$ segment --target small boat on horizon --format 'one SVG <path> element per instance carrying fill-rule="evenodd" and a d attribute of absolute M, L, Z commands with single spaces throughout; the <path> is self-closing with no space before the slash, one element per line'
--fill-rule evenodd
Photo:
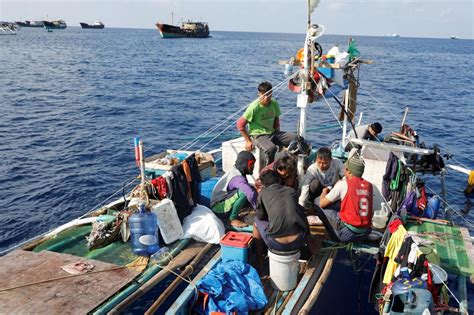
<path fill-rule="evenodd" d="M 453 35 L 449 37 L 451 38 L 449 39 L 458 39 L 460 38 L 454 35 Z"/>
<path fill-rule="evenodd" d="M 386 37 L 390 37 L 399 38 L 400 36 L 400 34 L 394 33 L 392 34 L 387 34 Z"/>
<path fill-rule="evenodd" d="M 91 24 L 83 22 L 80 22 L 81 28 L 84 29 L 104 29 L 105 25 L 100 21 L 96 21 L 92 23 Z"/>
<path fill-rule="evenodd" d="M 67 26 L 66 22 L 63 20 L 55 20 L 51 21 L 43 21 L 44 28 L 49 29 L 65 29 Z"/>
<path fill-rule="evenodd" d="M 209 37 L 209 30 L 208 23 L 204 22 L 195 22 L 188 20 L 187 22 L 183 22 L 180 27 L 172 25 L 165 24 L 159 23 L 159 22 L 155 24 L 159 31 L 162 38 L 205 38 Z"/>

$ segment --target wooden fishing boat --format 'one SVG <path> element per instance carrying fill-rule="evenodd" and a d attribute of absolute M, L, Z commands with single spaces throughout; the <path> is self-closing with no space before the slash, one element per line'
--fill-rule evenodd
<path fill-rule="evenodd" d="M 135 303 L 150 305 L 149 313 L 185 314 L 191 312 L 196 295 L 195 285 L 220 263 L 224 263 L 220 246 L 196 241 L 189 238 L 178 239 L 168 243 L 169 252 L 155 259 L 134 254 L 128 236 L 126 217 L 138 210 L 137 199 L 146 202 L 151 208 L 162 203 L 167 197 L 173 199 L 173 194 L 160 197 L 151 187 L 150 180 L 162 177 L 163 173 L 180 167 L 192 157 L 199 171 L 199 180 L 186 180 L 188 185 L 196 187 L 217 174 L 213 154 L 220 152 L 222 156 L 222 172 L 234 162 L 239 139 L 222 144 L 222 149 L 204 153 L 196 151 L 169 151 L 145 158 L 142 145 L 137 145 L 137 161 L 140 166 L 140 182 L 127 194 L 124 188 L 136 184 L 133 180 L 124 186 L 122 197 L 73 221 L 10 249 L 0 254 L 0 275 L 3 280 L 0 289 L 0 313 L 29 313 L 33 309 L 39 313 L 59 313 L 68 312 L 101 314 L 122 312 Z M 297 105 L 301 112 L 298 131 L 301 136 L 306 136 L 306 110 L 311 102 L 333 97 L 345 90 L 345 105 L 340 104 L 343 115 L 343 131 L 340 145 L 333 150 L 334 155 L 345 159 L 346 131 L 356 110 L 352 95 L 357 92 L 355 78 L 360 64 L 371 64 L 354 55 L 344 66 L 316 56 L 317 39 L 325 32 L 322 26 L 313 25 L 308 28 L 301 58 L 282 63 L 286 65 L 299 65 L 303 67 L 273 89 L 278 89 L 293 78 L 292 85 L 299 87 Z M 310 312 L 331 272 L 337 250 L 343 248 L 367 255 L 383 255 L 390 238 L 390 230 L 382 228 L 364 243 L 342 245 L 331 243 L 323 227 L 311 227 L 311 234 L 325 241 L 317 254 L 312 255 L 306 248 L 302 249 L 297 276 L 296 287 L 288 291 L 279 291 L 272 284 L 271 272 L 265 267 L 260 277 L 268 303 L 261 309 L 251 311 L 258 313 L 305 314 Z M 406 215 L 406 229 L 425 239 L 431 239 L 439 256 L 440 269 L 458 276 L 458 293 L 456 307 L 467 314 L 466 280 L 473 272 L 471 239 L 467 230 L 437 219 Z M 407 155 L 430 156 L 434 154 L 433 150 L 400 143 L 350 139 L 355 144 L 361 146 L 360 153 L 364 159 L 367 171 L 364 175 L 375 187 L 374 204 L 379 205 L 386 201 L 382 196 L 382 179 L 391 152 L 402 158 Z M 97 222 L 109 223 L 113 228 L 96 247 L 89 244 Z M 381 309 L 395 312 L 392 299 L 387 295 L 379 300 Z M 304 173 L 304 165 L 311 156 L 300 155 L 297 162 L 300 175 Z M 182 210 L 177 206 L 180 219 L 193 212 L 192 208 Z M 206 204 L 205 194 L 202 189 L 196 197 L 200 203 Z M 408 300 L 397 305 L 398 310 L 415 301 Z M 175 279 L 158 290 L 156 286 L 171 278 Z M 390 221 L 398 209 L 390 206 Z M 444 181 L 444 171 L 434 173 Z M 258 174 L 261 165 L 257 164 L 254 174 Z M 245 219 L 253 220 L 249 212 Z M 405 114 L 401 126 L 405 125 Z M 336 299 L 327 303 L 338 303 Z M 152 166 L 164 162 L 161 166 Z M 225 148 L 230 148 L 228 155 Z"/>

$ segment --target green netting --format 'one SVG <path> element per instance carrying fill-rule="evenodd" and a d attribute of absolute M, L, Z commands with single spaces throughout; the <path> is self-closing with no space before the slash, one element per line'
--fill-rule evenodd
<path fill-rule="evenodd" d="M 135 260 L 138 256 L 132 253 L 130 243 L 123 243 L 120 238 L 107 246 L 90 251 L 88 250 L 86 238 L 90 233 L 92 228 L 90 224 L 82 226 L 73 227 L 60 233 L 55 237 L 44 242 L 37 246 L 33 251 L 36 252 L 46 250 L 88 258 L 119 265 L 125 265 Z"/>
<path fill-rule="evenodd" d="M 469 252 L 466 247 L 463 236 L 461 232 L 460 227 L 443 225 L 428 222 L 424 222 L 422 225 L 412 224 L 407 224 L 407 230 L 411 232 L 416 232 L 421 237 L 433 241 L 433 245 L 429 245 L 435 247 L 440 259 L 440 265 L 448 272 L 454 274 L 468 276 L 474 274 L 474 266 L 471 262 L 469 255 Z"/>

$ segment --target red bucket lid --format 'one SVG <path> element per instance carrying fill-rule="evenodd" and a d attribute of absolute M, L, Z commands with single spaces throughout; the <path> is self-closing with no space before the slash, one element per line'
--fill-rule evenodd
<path fill-rule="evenodd" d="M 247 247 L 252 239 L 252 235 L 248 233 L 236 232 L 231 231 L 227 233 L 221 238 L 220 244 L 223 245 L 242 248 Z"/>

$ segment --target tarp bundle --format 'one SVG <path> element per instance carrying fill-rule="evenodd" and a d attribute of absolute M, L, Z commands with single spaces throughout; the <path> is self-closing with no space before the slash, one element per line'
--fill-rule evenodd
<path fill-rule="evenodd" d="M 253 267 L 241 261 L 233 260 L 219 262 L 197 285 L 198 290 L 208 294 L 208 303 L 206 309 L 207 313 L 214 312 L 224 312 L 227 314 L 234 312 L 241 314 L 247 314 L 249 311 L 263 309 L 268 301 L 264 293 L 263 287 L 258 274 Z"/>

